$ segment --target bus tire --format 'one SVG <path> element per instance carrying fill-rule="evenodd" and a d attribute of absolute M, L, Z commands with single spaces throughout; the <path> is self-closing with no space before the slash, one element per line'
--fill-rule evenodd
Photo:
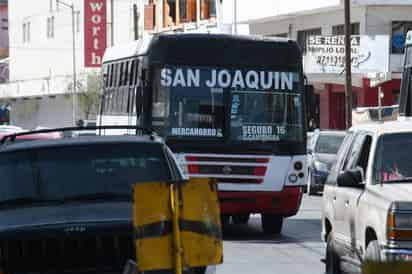
<path fill-rule="evenodd" d="M 273 214 L 262 214 L 261 218 L 262 222 L 262 228 L 265 234 L 273 235 L 277 235 L 281 233 L 283 222 L 283 216 L 281 216 Z"/>
<path fill-rule="evenodd" d="M 250 215 L 248 214 L 239 214 L 237 215 L 233 215 L 232 218 L 233 223 L 239 225 L 243 225 L 248 223 Z"/>

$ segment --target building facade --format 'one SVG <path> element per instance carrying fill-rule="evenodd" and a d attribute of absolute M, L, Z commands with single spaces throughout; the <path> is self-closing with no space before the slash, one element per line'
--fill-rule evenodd
<path fill-rule="evenodd" d="M 99 86 L 97 75 L 100 69 L 101 56 L 95 54 L 103 51 L 107 47 L 129 42 L 148 34 L 173 31 L 217 31 L 221 0 L 132 0 L 128 1 L 110 0 L 38 0 L 34 1 L 14 0 L 9 2 L 10 27 L 9 31 L 10 43 L 10 78 L 7 84 L 0 85 L 0 103 L 9 105 L 11 110 L 11 123 L 28 128 L 33 128 L 38 126 L 53 127 L 72 125 L 81 119 L 94 119 L 96 114 L 99 102 L 95 102 L 90 107 L 90 100 L 81 100 L 94 87 Z M 93 17 L 98 10 L 105 11 L 98 17 Z M 73 29 L 75 40 L 73 52 Z M 100 49 L 92 51 L 97 44 Z M 76 74 L 72 69 L 75 62 Z M 73 3 L 74 11 L 70 8 Z M 92 36 L 88 41 L 87 35 Z M 74 28 L 71 26 L 74 19 Z M 74 93 L 74 82 L 76 88 Z"/>
<path fill-rule="evenodd" d="M 403 60 L 403 45 L 407 31 L 412 29 L 412 2 L 402 0 L 357 0 L 352 2 L 351 11 L 352 35 L 369 36 L 372 40 L 376 37 L 387 39 L 388 47 L 384 52 L 374 51 L 371 46 L 370 57 L 375 58 L 388 58 L 387 65 L 384 69 L 378 67 L 376 73 L 370 71 L 353 73 L 353 107 L 361 107 L 378 106 L 378 88 L 382 87 L 383 95 L 381 102 L 384 106 L 397 104 L 399 100 L 400 82 Z M 300 9 L 296 7 L 276 16 L 249 21 L 251 33 L 269 36 L 279 36 L 288 37 L 295 40 L 300 44 L 303 54 L 307 54 L 307 40 L 309 36 L 318 35 L 344 35 L 344 16 L 343 1 L 330 1 L 330 4 L 317 9 Z M 306 63 L 305 70 L 309 80 L 315 85 L 316 91 L 319 95 L 319 103 L 320 113 L 319 122 L 321 128 L 344 129 L 345 125 L 344 73 L 313 73 Z M 381 79 L 377 81 L 378 75 Z"/>
<path fill-rule="evenodd" d="M 143 33 L 143 24 L 144 0 L 127 1 L 107 0 L 38 0 L 34 1 L 14 0 L 9 2 L 9 27 L 10 49 L 9 53 L 10 75 L 8 83 L 0 85 L 0 101 L 10 105 L 11 111 L 11 123 L 30 128 L 41 126 L 52 127 L 73 125 L 78 119 L 94 119 L 98 102 L 94 102 L 94 110 L 90 112 L 90 106 L 85 103 L 84 97 L 90 89 L 90 82 L 94 87 L 99 82 L 98 73 L 100 69 L 101 56 L 94 55 L 93 47 L 98 47 L 101 53 L 107 47 L 111 45 L 130 42 Z M 73 68 L 74 62 L 76 74 L 76 93 L 73 97 L 74 77 Z M 73 51 L 73 32 L 75 42 Z"/>

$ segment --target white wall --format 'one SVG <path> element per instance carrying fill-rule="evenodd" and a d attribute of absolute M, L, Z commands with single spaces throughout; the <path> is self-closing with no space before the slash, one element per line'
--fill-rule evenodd
<path fill-rule="evenodd" d="M 44 96 L 40 99 L 33 98 L 28 100 L 19 99 L 11 102 L 11 111 L 10 116 L 12 124 L 21 126 L 28 129 L 34 128 L 38 126 L 57 127 L 72 126 L 72 100 L 71 96 L 63 95 L 59 95 L 53 98 Z M 79 118 L 84 118 L 81 114 L 77 113 Z"/>
<path fill-rule="evenodd" d="M 290 38 L 295 39 L 297 38 L 297 31 L 321 27 L 323 35 L 332 35 L 332 26 L 339 25 L 344 23 L 344 18 L 343 9 L 336 9 L 326 12 L 321 12 L 309 15 L 305 15 L 294 17 L 290 17 L 282 20 L 276 20 L 260 23 L 254 23 L 250 24 L 250 30 L 252 34 L 273 35 L 284 33 L 289 33 L 290 27 L 292 31 Z M 362 26 L 364 26 L 365 11 L 365 7 L 358 7 L 360 6 L 352 8 L 351 21 L 360 23 L 362 33 Z"/>
<path fill-rule="evenodd" d="M 71 10 L 61 6 L 59 12 L 55 6 L 55 1 L 53 1 L 53 11 L 49 11 L 50 0 L 38 0 L 34 1 L 20 0 L 10 1 L 9 7 L 10 23 L 10 81 L 40 78 L 50 76 L 71 74 L 72 70 L 72 41 Z M 83 38 L 81 34 L 83 29 L 82 19 L 80 26 L 80 32 L 76 32 L 77 62 L 77 69 L 81 71 L 83 60 L 83 54 L 82 50 Z M 47 18 L 51 16 L 55 17 L 55 38 L 48 39 L 46 34 L 47 28 Z M 30 42 L 23 44 L 23 23 L 30 22 Z M 82 0 L 74 0 L 75 8 L 82 11 Z M 84 14 L 81 12 L 81 19 Z"/>
<path fill-rule="evenodd" d="M 58 11 L 56 8 L 55 0 L 38 0 L 34 1 L 20 0 L 14 0 L 10 2 L 9 10 L 10 14 L 10 56 L 11 54 L 10 75 L 12 81 L 42 78 L 51 76 L 52 77 L 72 74 L 72 23 L 71 10 L 61 5 Z M 141 4 L 142 0 L 114 0 L 114 44 L 130 42 L 134 38 L 133 29 L 133 3 L 137 3 L 138 7 L 142 8 Z M 76 10 L 80 11 L 79 32 L 76 31 L 76 54 L 77 72 L 80 74 L 85 73 L 84 62 L 84 25 L 83 0 L 73 0 L 75 6 Z M 51 16 L 55 16 L 55 38 L 48 39 L 46 34 L 47 26 L 47 18 Z M 24 22 L 30 22 L 31 26 L 31 41 L 27 43 L 23 43 L 23 35 L 22 31 Z M 107 14 L 108 23 L 110 23 L 110 0 L 107 0 L 108 9 Z M 110 25 L 108 25 L 108 47 L 111 44 Z M 50 1 L 52 1 L 54 9 L 50 11 Z M 72 0 L 66 0 L 70 4 Z M 142 14 L 140 22 L 142 23 Z"/>
<path fill-rule="evenodd" d="M 340 0 L 290 0 L 286 1 L 272 0 L 256 0 L 252 1 L 248 0 L 237 0 L 237 18 L 239 22 L 250 20 L 281 15 L 295 12 L 315 9 L 339 5 Z M 229 24 L 233 22 L 234 6 L 234 0 L 223 0 L 223 20 L 225 24 Z"/>

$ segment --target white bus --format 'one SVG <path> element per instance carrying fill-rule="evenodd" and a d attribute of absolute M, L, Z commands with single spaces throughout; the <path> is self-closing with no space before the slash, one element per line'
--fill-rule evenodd
<path fill-rule="evenodd" d="M 100 124 L 131 124 L 153 129 L 163 137 L 188 175 L 194 177 L 212 177 L 219 181 L 219 194 L 223 222 L 231 221 L 236 224 L 246 224 L 251 214 L 261 214 L 263 230 L 268 233 L 280 233 L 284 217 L 295 216 L 300 206 L 306 174 L 306 123 L 305 88 L 302 67 L 302 57 L 296 42 L 285 39 L 236 36 L 219 34 L 161 34 L 123 46 L 108 48 L 103 60 L 104 94 L 101 107 Z"/>

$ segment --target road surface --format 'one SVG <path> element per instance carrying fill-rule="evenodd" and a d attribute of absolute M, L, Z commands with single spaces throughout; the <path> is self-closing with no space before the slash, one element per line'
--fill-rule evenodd
<path fill-rule="evenodd" d="M 260 219 L 258 215 L 252 217 L 248 225 L 242 226 L 231 226 L 225 230 L 224 239 L 224 264 L 217 267 L 217 274 L 278 274 L 324 274 L 324 266 L 320 261 L 324 256 L 325 247 L 320 238 L 321 227 L 320 220 L 321 196 L 309 196 L 305 195 L 298 215 L 285 220 L 282 235 L 278 237 L 271 237 L 265 236 L 261 230 Z"/>

